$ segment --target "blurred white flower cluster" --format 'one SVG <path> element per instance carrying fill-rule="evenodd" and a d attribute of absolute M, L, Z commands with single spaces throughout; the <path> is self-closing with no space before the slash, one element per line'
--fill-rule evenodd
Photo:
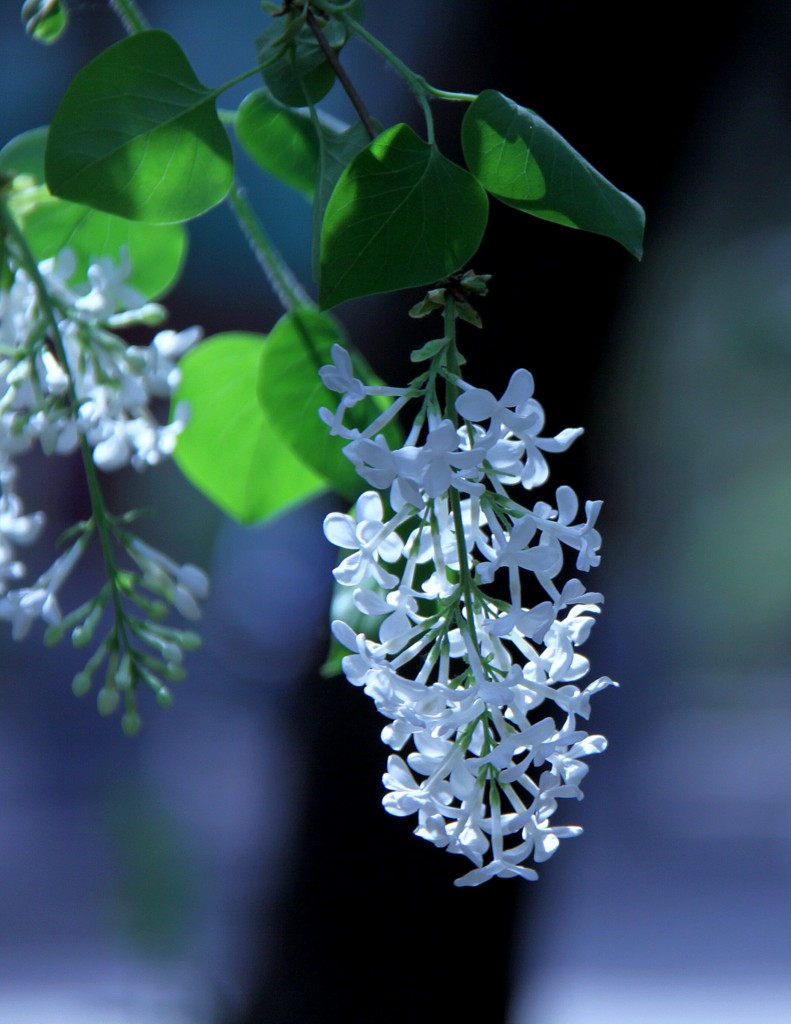
<path fill-rule="evenodd" d="M 355 377 L 349 354 L 337 345 L 332 350 L 333 365 L 320 370 L 324 385 L 342 396 L 335 412 L 321 410 L 332 432 L 349 440 L 344 451 L 371 489 L 359 497 L 352 515 L 332 513 L 325 520 L 325 536 L 346 553 L 334 573 L 339 584 L 353 589 L 356 610 L 379 624 L 367 630 L 335 620 L 334 635 L 351 653 L 342 660 L 348 681 L 363 688 L 389 722 L 381 738 L 397 752 L 388 758 L 383 806 L 393 815 L 417 815 L 416 834 L 468 859 L 475 865 L 455 883 L 474 886 L 494 876 L 538 877 L 525 861 L 546 861 L 562 839 L 580 834 L 579 826 L 550 824 L 561 801 L 582 798 L 580 784 L 587 772 L 586 756 L 605 750 L 606 740 L 579 727 L 589 717 L 591 696 L 613 683 L 607 676 L 582 685 L 590 663 L 576 650 L 588 635 L 603 598 L 575 578 L 560 580 L 569 552 L 581 573 L 599 564 L 600 534 L 594 529 L 601 502 L 587 502 L 581 519 L 576 495 L 567 485 L 557 488 L 554 506 L 542 500 L 527 508 L 511 496 L 515 489 L 532 490 L 548 479 L 545 453 L 564 451 L 580 434 L 579 428 L 543 438 L 544 412 L 533 394 L 533 379 L 525 369 L 515 371 L 502 399 L 463 381 L 453 337 L 429 343 L 417 356 L 431 365 L 405 389 L 367 386 Z M 368 396 L 387 395 L 395 400 L 365 429 L 346 426 L 346 411 Z M 391 450 L 383 428 L 408 401 L 420 404 L 403 446 Z"/>
<path fill-rule="evenodd" d="M 173 422 L 161 426 L 151 409 L 152 399 L 169 397 L 179 382 L 178 357 L 201 337 L 200 329 L 158 331 L 147 347 L 128 345 L 114 332 L 127 326 L 159 324 L 166 313 L 160 305 L 146 302 L 127 282 L 131 267 L 125 255 L 117 266 L 106 257 L 89 266 L 86 280 L 80 281 L 73 252 L 67 249 L 37 265 L 8 249 L 5 285 L 0 292 L 0 618 L 10 621 L 14 638 L 23 638 L 38 617 L 50 626 L 49 639 L 57 640 L 70 628 L 75 645 L 87 644 L 107 607 L 116 622 L 98 653 L 109 659 L 112 678 L 104 690 L 116 692 L 119 678 L 130 692 L 142 677 L 160 694 L 163 688 L 153 671 L 171 667 L 180 672 L 181 653 L 168 627 L 122 616 L 121 595 L 142 605 L 138 589 L 141 585 L 154 595 L 147 610 L 162 618 L 164 605 L 172 605 L 191 617 L 198 616 L 196 599 L 206 596 L 206 575 L 194 566 L 181 567 L 132 536 L 125 527 L 129 517 L 112 517 L 105 508 L 94 467 L 108 471 L 131 465 L 140 471 L 170 455 L 186 420 L 184 409 L 177 409 Z M 36 542 L 44 525 L 44 512 L 26 513 L 18 491 L 18 458 L 37 445 L 47 456 L 82 451 L 94 513 L 90 520 L 73 528 L 67 549 L 30 586 L 18 586 L 26 571 L 16 549 Z M 57 595 L 97 531 L 109 580 L 97 597 L 64 618 Z M 139 573 L 120 572 L 109 547 L 110 540 L 136 564 Z M 147 662 L 131 644 L 130 630 L 160 654 Z M 119 700 L 105 694 L 99 704 L 109 711 Z M 135 717 L 129 700 L 126 726 L 132 731 Z M 87 689 L 85 676 L 75 689 Z"/>

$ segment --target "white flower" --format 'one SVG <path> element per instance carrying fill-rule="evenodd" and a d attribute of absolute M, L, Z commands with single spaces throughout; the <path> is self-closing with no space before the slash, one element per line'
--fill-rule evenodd
<path fill-rule="evenodd" d="M 519 369 L 513 375 L 501 400 L 497 401 L 491 393 L 483 389 L 471 388 L 457 399 L 456 408 L 460 415 L 472 422 L 490 421 L 490 435 L 498 442 L 505 436 L 510 436 L 519 440 L 524 447 L 525 465 L 521 475 L 522 486 L 526 488 L 536 487 L 545 482 L 548 475 L 548 465 L 542 452 L 558 452 L 566 450 L 582 433 L 582 428 L 570 428 L 563 431 L 554 438 L 542 438 L 538 436 L 544 425 L 544 411 L 540 404 L 532 397 L 534 388 L 533 377 L 527 370 Z"/>
<path fill-rule="evenodd" d="M 396 404 L 423 397 L 421 412 L 400 448 L 393 449 L 381 432 L 384 413 L 363 429 L 344 427 L 343 412 L 369 392 L 353 374 L 349 354 L 339 349 L 321 373 L 325 385 L 343 394 L 337 413 L 322 415 L 333 431 L 350 439 L 343 451 L 372 490 L 361 495 L 351 516 L 333 512 L 325 521 L 326 538 L 348 553 L 333 572 L 338 584 L 353 587 L 356 608 L 380 620 L 376 639 L 336 620 L 332 632 L 351 653 L 342 662 L 347 680 L 362 688 L 389 722 L 382 731 L 383 742 L 406 756 L 389 756 L 383 804 L 391 814 L 417 816 L 416 834 L 451 852 L 465 855 L 475 866 L 456 883 L 475 886 L 492 877 L 538 877 L 523 861 L 545 862 L 565 839 L 581 834 L 579 826 L 550 824 L 561 800 L 582 797 L 579 785 L 588 770 L 583 759 L 606 748 L 604 737 L 590 736 L 576 723 L 589 717 L 591 697 L 614 683 L 605 676 L 583 688 L 577 684 L 589 671 L 589 662 L 578 650 L 589 634 L 602 599 L 576 579 L 560 580 L 567 552 L 575 552 L 578 571 L 598 565 L 601 538 L 595 527 L 601 502 L 587 502 L 580 522 L 578 497 L 568 485 L 556 488 L 555 507 L 542 500 L 531 509 L 518 505 L 507 488 L 531 488 L 547 480 L 546 453 L 562 451 L 582 432 L 577 428 L 543 439 L 544 411 L 533 395 L 533 378 L 526 370 L 517 370 L 500 401 L 443 370 L 462 392 L 454 401 L 461 425 L 441 413 L 430 373 L 402 391 Z M 522 580 L 529 573 L 547 596 L 530 607 L 522 599 Z M 510 602 L 486 591 L 500 573 L 508 583 Z M 387 522 L 380 492 L 387 492 L 395 515 Z"/>
<path fill-rule="evenodd" d="M 370 576 L 383 587 L 391 588 L 398 579 L 379 565 L 380 559 L 390 563 L 398 561 L 404 546 L 395 530 L 394 521 L 383 523 L 383 508 L 380 496 L 376 492 L 368 491 L 359 496 L 355 508 L 355 517 L 332 512 L 324 519 L 324 534 L 330 542 L 341 548 L 349 550 L 353 553 L 346 557 L 333 572 L 337 581 L 347 586 L 357 586 Z"/>
<path fill-rule="evenodd" d="M 158 332 L 147 347 L 127 346 L 104 325 L 146 323 L 152 308 L 126 281 L 132 268 L 125 252 L 117 265 L 103 257 L 88 269 L 89 288 L 70 283 L 77 267 L 73 253 L 64 249 L 56 258 L 43 261 L 38 268 L 49 294 L 58 301 L 60 343 L 51 337 L 50 322 L 43 313 L 36 288 L 22 269 L 17 270 L 9 291 L 0 294 L 0 345 L 16 355 L 0 359 L 0 452 L 15 453 L 35 439 L 47 454 L 72 452 L 84 433 L 94 451 L 94 460 L 99 467 L 110 472 L 131 463 L 140 470 L 171 454 L 184 416 L 165 426 L 159 424 L 150 409 L 151 398 L 168 398 L 179 382 L 177 359 L 202 336 L 199 328 Z M 5 421 L 6 410 L 13 410 L 14 421 Z"/>
<path fill-rule="evenodd" d="M 380 385 L 366 385 L 354 375 L 353 365 L 348 350 L 338 344 L 333 344 L 330 353 L 333 364 L 322 367 L 318 374 L 327 389 L 338 393 L 342 396 L 334 413 L 326 408 L 320 409 L 320 417 L 330 428 L 330 433 L 349 438 L 355 438 L 360 435 L 358 430 L 344 427 L 343 420 L 346 410 L 356 405 L 365 397 L 373 395 L 398 397 L 403 400 L 404 390 Z M 371 427 L 378 430 L 395 415 L 401 403 L 397 404 L 386 412 L 381 422 L 376 421 Z"/>
<path fill-rule="evenodd" d="M 41 575 L 33 586 L 8 591 L 0 600 L 0 618 L 11 622 L 13 640 L 24 639 L 37 617 L 52 625 L 60 622 L 61 614 L 57 594 L 85 550 L 84 541 L 77 541 L 67 552 L 56 559 L 47 571 Z"/>
<path fill-rule="evenodd" d="M 0 497 L 0 535 L 15 544 L 27 545 L 35 542 L 44 526 L 44 514 L 40 512 L 29 514 L 24 514 L 21 499 L 12 492 L 5 492 Z"/>
<path fill-rule="evenodd" d="M 25 567 L 16 557 L 16 546 L 20 545 L 24 546 L 34 544 L 44 527 L 45 519 L 43 512 L 25 514 L 21 498 L 13 489 L 17 474 L 15 465 L 2 450 L 2 430 L 0 427 L 0 595 L 5 594 L 9 583 L 16 582 L 24 576 Z"/>
<path fill-rule="evenodd" d="M 131 310 L 143 306 L 144 298 L 138 291 L 126 283 L 132 268 L 127 249 L 122 248 L 119 261 L 117 265 L 108 257 L 102 257 L 89 266 L 87 273 L 90 290 L 73 302 L 73 306 L 78 315 L 85 319 L 96 322 L 104 322 L 119 309 Z"/>
<path fill-rule="evenodd" d="M 146 359 L 145 372 L 145 384 L 149 394 L 156 397 L 167 398 L 175 391 L 180 382 L 180 372 L 177 366 L 178 359 L 201 339 L 203 333 L 200 327 L 194 326 L 183 331 L 162 330 L 155 335 L 148 348 L 143 350 Z"/>
<path fill-rule="evenodd" d="M 201 568 L 189 563 L 180 565 L 168 556 L 138 538 L 134 537 L 129 539 L 126 546 L 129 553 L 143 571 L 144 581 L 148 587 L 156 592 L 164 594 L 177 610 L 186 618 L 195 619 L 200 617 L 200 608 L 197 602 L 208 597 L 209 583 L 207 574 Z"/>
<path fill-rule="evenodd" d="M 106 661 L 105 682 L 98 695 L 99 710 L 107 714 L 118 705 L 119 691 L 123 690 L 123 727 L 129 734 L 139 727 L 134 691 L 140 683 L 153 690 L 159 703 L 167 707 L 172 697 L 162 678 L 179 679 L 183 651 L 196 645 L 196 634 L 160 622 L 169 604 L 187 617 L 196 619 L 209 586 L 205 573 L 193 565 L 182 565 L 131 537 L 126 528 L 127 516 L 110 516 L 96 487 L 91 485 L 92 516 L 75 529 L 79 539 L 30 585 L 24 585 L 25 567 L 17 558 L 16 547 L 36 541 L 45 520 L 42 512 L 26 514 L 16 491 L 16 457 L 37 443 L 46 455 L 68 453 L 77 448 L 99 468 L 110 471 L 130 464 L 139 470 L 157 463 L 172 453 L 189 411 L 179 406 L 171 423 L 161 425 L 151 408 L 151 398 L 168 398 L 178 383 L 177 358 L 200 337 L 200 329 L 158 332 L 148 346 L 128 346 L 112 331 L 129 326 L 160 324 L 165 311 L 158 304 L 148 303 L 127 283 L 131 267 L 125 253 L 118 265 L 105 257 L 90 265 L 87 283 L 76 279 L 76 259 L 68 249 L 41 263 L 33 277 L 16 264 L 13 249 L 5 254 L 12 281 L 6 291 L 0 291 L 0 618 L 9 621 L 13 638 L 22 639 L 39 618 L 50 626 L 49 639 L 57 640 L 69 630 L 76 646 L 92 643 L 106 612 L 110 628 L 95 641 L 95 649 L 74 681 L 75 694 L 89 690 L 94 672 Z M 99 535 L 109 579 L 93 598 L 61 615 L 61 587 L 93 537 Z M 124 572 L 114 559 L 124 548 L 143 572 Z"/>
<path fill-rule="evenodd" d="M 60 622 L 61 614 L 56 595 L 44 586 L 34 586 L 11 591 L 0 599 L 0 619 L 5 619 L 11 622 L 13 640 L 21 640 L 26 636 L 35 620 L 40 617 L 50 624 Z"/>
<path fill-rule="evenodd" d="M 331 349 L 332 365 L 323 367 L 319 372 L 319 376 L 326 387 L 330 390 L 340 393 L 343 397 L 342 401 L 347 407 L 351 407 L 361 400 L 367 393 L 365 386 L 354 374 L 351 359 L 348 350 L 335 343 Z"/>

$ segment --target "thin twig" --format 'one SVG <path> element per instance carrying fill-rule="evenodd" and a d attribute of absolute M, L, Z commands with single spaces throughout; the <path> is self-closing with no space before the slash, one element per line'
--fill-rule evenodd
<path fill-rule="evenodd" d="M 278 299 L 285 310 L 290 311 L 299 306 L 312 307 L 314 304 L 267 235 L 263 227 L 256 217 L 242 189 L 234 181 L 226 199 L 256 258 Z"/>
<path fill-rule="evenodd" d="M 347 94 L 367 133 L 372 140 L 376 138 L 378 132 L 360 97 L 339 61 L 336 53 L 330 45 L 323 33 L 312 10 L 308 9 L 306 16 L 306 23 L 313 33 L 339 81 Z"/>
<path fill-rule="evenodd" d="M 149 26 L 145 17 L 137 6 L 135 0 L 110 0 L 110 5 L 121 21 L 127 33 L 132 34 L 149 29 Z"/>

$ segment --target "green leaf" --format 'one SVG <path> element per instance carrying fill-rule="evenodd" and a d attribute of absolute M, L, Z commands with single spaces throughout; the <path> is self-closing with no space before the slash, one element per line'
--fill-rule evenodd
<path fill-rule="evenodd" d="M 202 492 L 228 514 L 244 523 L 253 523 L 269 517 L 324 490 L 326 481 L 297 458 L 275 430 L 271 420 L 258 401 L 257 390 L 260 366 L 266 364 L 268 354 L 266 337 L 256 334 L 234 332 L 214 336 L 186 354 L 179 363 L 182 379 L 173 402 L 188 401 L 191 410 L 190 421 L 178 441 L 173 457 L 185 476 Z"/>
<path fill-rule="evenodd" d="M 536 114 L 495 91 L 487 89 L 467 109 L 462 126 L 462 141 L 465 158 L 470 169 L 489 192 L 506 204 L 541 218 L 613 238 L 639 259 L 642 255 L 645 216 L 642 206 L 619 190 L 596 170 L 552 128 Z"/>
<path fill-rule="evenodd" d="M 241 144 L 258 165 L 277 178 L 312 199 L 314 193 L 319 166 L 319 143 L 316 130 L 309 115 L 280 103 L 263 88 L 247 96 L 238 109 L 235 125 L 236 134 Z"/>
<path fill-rule="evenodd" d="M 68 246 L 76 255 L 76 269 L 72 280 L 85 279 L 88 266 L 98 258 L 106 256 L 117 262 L 122 246 L 127 249 L 132 265 L 128 282 L 147 299 L 159 298 L 174 285 L 182 270 L 187 248 L 187 233 L 182 225 L 157 225 L 131 221 L 51 196 L 44 185 L 44 154 L 48 130 L 44 127 L 30 130 L 10 141 L 0 152 L 0 172 L 25 175 L 31 179 L 31 187 L 11 197 L 11 207 L 38 262 L 52 256 Z"/>
<path fill-rule="evenodd" d="M 329 91 L 335 80 L 335 74 L 316 38 L 308 26 L 296 15 L 292 18 L 279 17 L 256 39 L 256 49 L 259 62 L 270 61 L 260 71 L 265 83 L 274 97 L 287 106 L 300 107 L 319 102 Z M 328 22 L 321 21 L 322 30 L 330 46 L 337 52 L 347 40 L 344 26 L 336 19 L 331 18 Z"/>
<path fill-rule="evenodd" d="M 27 175 L 37 183 L 44 183 L 44 153 L 46 144 L 48 128 L 44 126 L 28 130 L 13 138 L 0 149 L 0 172 L 4 172 L 12 176 L 19 175 Z"/>
<path fill-rule="evenodd" d="M 122 247 L 128 251 L 132 267 L 128 282 L 147 299 L 160 298 L 171 289 L 180 276 L 186 255 L 188 235 L 181 224 L 149 224 L 131 221 L 81 205 L 50 197 L 36 204 L 21 220 L 29 244 L 38 261 L 53 256 L 66 246 L 78 256 L 74 279 L 85 279 L 89 265 L 99 257 L 108 256 L 117 264 Z"/>
<path fill-rule="evenodd" d="M 355 297 L 433 283 L 462 267 L 475 253 L 483 235 L 488 217 L 488 203 L 485 191 L 470 173 L 447 159 L 436 148 L 420 139 L 410 127 L 402 123 L 387 130 L 356 156 L 342 174 L 327 205 L 322 232 L 320 296 L 323 309 Z"/>
<path fill-rule="evenodd" d="M 104 51 L 75 76 L 53 118 L 46 151 L 46 178 L 51 191 L 61 197 L 134 220 L 164 223 L 183 221 L 207 210 L 225 198 L 232 180 L 232 156 L 229 139 L 215 111 L 214 93 L 200 83 L 178 43 L 162 31 L 145 31 L 129 36 Z"/>
<path fill-rule="evenodd" d="M 21 17 L 26 33 L 38 42 L 48 45 L 55 43 L 62 35 L 68 25 L 68 15 L 64 4 L 57 0 L 25 0 L 22 6 Z"/>
<path fill-rule="evenodd" d="M 320 276 L 320 261 L 321 235 L 325 211 L 331 195 L 342 173 L 355 156 L 369 144 L 370 140 L 365 127 L 358 122 L 342 132 L 335 131 L 323 124 L 318 124 L 319 164 L 313 207 L 312 264 L 314 280 L 318 280 Z"/>
<path fill-rule="evenodd" d="M 327 390 L 319 377 L 318 370 L 331 362 L 330 350 L 334 344 L 348 345 L 337 322 L 329 315 L 304 307 L 293 310 L 279 320 L 269 335 L 266 356 L 260 367 L 259 398 L 277 431 L 303 461 L 329 480 L 335 490 L 352 500 L 367 487 L 342 451 L 348 440 L 330 434 L 328 428 L 319 417 L 319 408 L 326 407 L 335 410 L 341 396 Z M 346 421 L 362 429 L 387 407 L 389 400 L 385 398 L 368 398 L 348 411 Z M 374 374 L 358 354 L 352 354 L 356 376 L 369 384 L 378 383 Z M 395 448 L 401 443 L 399 428 L 392 422 L 383 432 Z"/>

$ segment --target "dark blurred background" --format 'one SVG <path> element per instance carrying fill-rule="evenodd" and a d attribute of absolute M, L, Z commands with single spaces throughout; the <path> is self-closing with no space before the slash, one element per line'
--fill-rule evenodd
<path fill-rule="evenodd" d="M 492 86 L 537 111 L 612 181 L 647 207 L 646 257 L 639 265 L 609 240 L 547 224 L 493 203 L 490 229 L 473 267 L 494 277 L 482 309 L 485 330 L 464 335 L 470 378 L 498 392 L 520 364 L 534 372 L 551 431 L 583 424 L 585 437 L 551 464 L 551 484 L 572 483 L 583 497 L 603 498 L 604 563 L 592 580 L 607 596 L 603 617 L 587 647 L 594 671 L 622 681 L 596 700 L 591 726 L 609 737 L 612 749 L 592 762 L 584 802 L 572 811 L 587 833 L 543 866 L 538 884 L 496 880 L 475 891 L 452 888 L 459 866 L 381 810 L 381 722 L 363 695 L 341 680 L 320 680 L 332 554 L 320 532 L 330 498 L 256 529 L 228 523 L 170 469 L 111 480 L 114 499 L 157 506 L 156 538 L 169 552 L 210 566 L 215 587 L 204 617 L 205 642 L 171 712 L 147 709 L 144 732 L 133 742 L 70 695 L 70 653 L 2 640 L 0 659 L 0 1019 L 18 1024 L 80 1021 L 382 1024 L 437 1021 L 464 1012 L 492 1024 L 679 1022 L 791 1020 L 789 897 L 791 893 L 791 677 L 791 480 L 787 463 L 791 425 L 791 9 L 767 0 L 690 15 L 680 4 L 614 10 L 578 3 L 367 2 L 368 27 L 435 85 L 472 92 Z M 225 208 L 195 222 L 185 280 L 167 301 L 174 327 L 267 330 L 280 313 Z M 3 139 L 48 121 L 73 72 L 122 33 L 104 3 L 74 4 L 71 29 L 57 48 L 44 50 L 23 37 L 14 2 L 0 8 L 0 75 Z M 254 0 L 160 2 L 143 5 L 151 23 L 175 33 L 204 82 L 216 84 L 249 65 L 263 16 Z M 410 371 L 409 350 L 431 327 L 405 316 L 417 293 L 352 302 L 337 312 L 381 376 L 400 384 Z M 306 281 L 310 211 L 300 198 L 259 175 L 242 155 L 238 174 L 286 258 Z M 421 122 L 405 87 L 364 47 L 352 42 L 342 59 L 380 120 Z M 65 522 L 81 505 L 76 468 L 26 463 L 28 507 L 58 509 Z M 440 144 L 457 156 L 459 108 L 437 108 Z M 350 121 L 345 97 L 331 93 L 327 109 Z"/>

